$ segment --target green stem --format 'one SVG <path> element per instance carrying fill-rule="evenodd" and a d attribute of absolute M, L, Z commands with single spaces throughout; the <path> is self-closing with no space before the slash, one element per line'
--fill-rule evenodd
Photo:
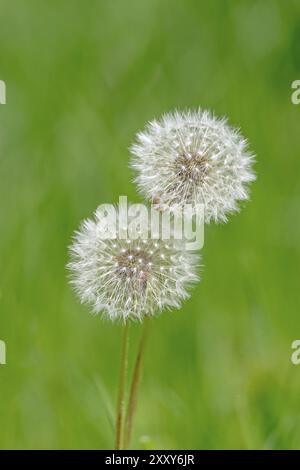
<path fill-rule="evenodd" d="M 130 391 L 127 414 L 126 418 L 125 433 L 125 449 L 127 449 L 130 444 L 131 437 L 134 417 L 136 409 L 137 402 L 138 392 L 141 376 L 142 365 L 142 361 L 147 339 L 149 327 L 149 321 L 146 317 L 145 321 L 143 333 L 140 341 L 136 359 Z"/>
<path fill-rule="evenodd" d="M 115 449 L 119 450 L 123 449 L 124 439 L 124 427 L 125 405 L 125 390 L 127 369 L 129 338 L 129 322 L 127 321 L 124 326 L 123 331 L 121 343 L 120 369 L 119 382 L 119 388 L 117 406 L 116 426 Z"/>

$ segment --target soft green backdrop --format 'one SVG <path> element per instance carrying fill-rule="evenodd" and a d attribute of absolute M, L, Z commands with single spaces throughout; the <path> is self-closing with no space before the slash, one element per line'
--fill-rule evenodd
<path fill-rule="evenodd" d="M 148 120 L 177 107 L 207 107 L 225 116 L 249 138 L 252 152 L 257 153 L 257 181 L 252 187 L 252 200 L 226 225 L 207 227 L 205 235 L 203 280 L 180 312 L 166 313 L 153 321 L 146 359 L 134 436 L 134 448 L 214 449 L 219 448 L 300 448 L 300 368 L 290 363 L 291 341 L 300 338 L 299 242 L 300 168 L 300 108 L 291 104 L 291 81 L 300 78 L 300 2 L 296 0 L 227 1 L 173 0 L 62 0 L 42 1 L 1 0 L 0 51 L 0 78 L 7 83 L 7 104 L 0 107 L 0 336 L 7 343 L 7 365 L 0 366 L 0 448 L 112 448 L 113 432 L 110 420 L 115 405 L 120 335 L 120 328 L 91 315 L 76 300 L 66 281 L 67 248 L 74 228 L 102 202 L 117 202 L 119 194 L 138 200 L 128 165 L 129 147 L 137 130 Z M 140 327 L 133 325 L 131 345 L 133 354 Z"/>

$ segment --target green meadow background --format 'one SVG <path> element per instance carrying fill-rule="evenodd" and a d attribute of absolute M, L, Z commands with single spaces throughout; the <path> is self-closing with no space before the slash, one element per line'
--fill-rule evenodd
<path fill-rule="evenodd" d="M 116 400 L 121 327 L 91 316 L 87 308 L 79 304 L 67 282 L 65 268 L 71 236 L 83 218 L 89 217 L 101 202 L 117 202 L 120 194 L 139 202 L 128 165 L 129 146 L 146 121 L 176 108 L 209 108 L 219 115 L 227 115 L 231 124 L 240 127 L 257 156 L 256 171 L 259 179 L 252 185 L 251 201 L 225 225 L 206 227 L 202 279 L 181 311 L 165 313 L 152 321 L 133 439 L 133 449 L 300 449 L 300 368 L 290 362 L 292 340 L 300 338 L 299 238 L 300 174 L 300 107 L 291 104 L 291 82 L 300 78 L 300 2 L 296 0 L 211 1 L 187 0 L 102 0 L 77 1 L 1 0 L 0 43 L 0 78 L 7 84 L 7 105 L 0 105 L 0 338 L 7 343 L 7 365 L 0 365 L 0 449 L 110 449 L 114 440 L 113 418 Z M 131 361 L 135 352 L 141 326 L 135 323 L 131 329 Z"/>

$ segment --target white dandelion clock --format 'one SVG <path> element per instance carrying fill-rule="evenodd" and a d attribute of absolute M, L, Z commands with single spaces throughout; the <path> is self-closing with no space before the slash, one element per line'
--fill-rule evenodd
<path fill-rule="evenodd" d="M 86 220 L 75 235 L 73 243 L 70 249 L 71 255 L 71 261 L 68 265 L 71 275 L 71 281 L 81 301 L 90 305 L 95 313 L 101 312 L 111 320 L 142 319 L 146 316 L 151 316 L 166 308 L 179 308 L 183 299 L 187 298 L 189 286 L 198 280 L 197 269 L 199 262 L 199 256 L 184 249 L 184 243 L 170 240 L 135 239 L 127 238 L 103 239 L 104 219 L 100 211 L 96 211 L 94 220 Z"/>
<path fill-rule="evenodd" d="M 156 203 L 175 208 L 184 204 L 203 204 L 205 212 L 205 222 L 226 222 L 228 214 L 239 211 L 238 202 L 248 199 L 248 184 L 255 179 L 252 167 L 254 156 L 247 151 L 247 142 L 237 130 L 228 125 L 226 119 L 215 118 L 209 111 L 196 111 L 176 112 L 164 115 L 160 120 L 148 123 L 145 130 L 137 135 L 137 142 L 131 147 L 132 159 L 132 167 L 137 171 L 136 182 L 141 193 L 147 198 Z"/>

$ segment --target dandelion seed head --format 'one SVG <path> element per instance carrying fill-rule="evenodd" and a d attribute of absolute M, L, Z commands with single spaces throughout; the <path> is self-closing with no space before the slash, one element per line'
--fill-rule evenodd
<path fill-rule="evenodd" d="M 229 126 L 226 119 L 218 119 L 209 112 L 200 110 L 196 111 L 175 112 L 164 115 L 160 120 L 148 123 L 145 130 L 137 135 L 137 142 L 131 147 L 132 159 L 132 166 L 137 173 L 135 180 L 141 193 L 148 199 L 155 202 L 161 206 L 165 204 L 171 207 L 181 206 L 185 204 L 204 204 L 205 216 L 205 222 L 226 222 L 228 214 L 239 211 L 239 202 L 249 198 L 249 183 L 256 178 L 252 168 L 254 156 L 247 151 L 248 144 L 239 131 Z"/>
<path fill-rule="evenodd" d="M 139 239 L 102 239 L 101 234 L 102 221 L 100 212 L 96 211 L 94 219 L 83 222 L 79 230 L 75 234 L 70 250 L 71 259 L 68 265 L 70 273 L 71 282 L 82 303 L 86 303 L 90 305 L 94 313 L 100 313 L 112 320 L 142 319 L 146 316 L 152 316 L 166 308 L 179 308 L 183 300 L 189 296 L 188 292 L 191 285 L 199 280 L 197 273 L 200 259 L 198 255 L 184 250 L 184 243 L 178 242 L 166 246 L 165 240 Z"/>

